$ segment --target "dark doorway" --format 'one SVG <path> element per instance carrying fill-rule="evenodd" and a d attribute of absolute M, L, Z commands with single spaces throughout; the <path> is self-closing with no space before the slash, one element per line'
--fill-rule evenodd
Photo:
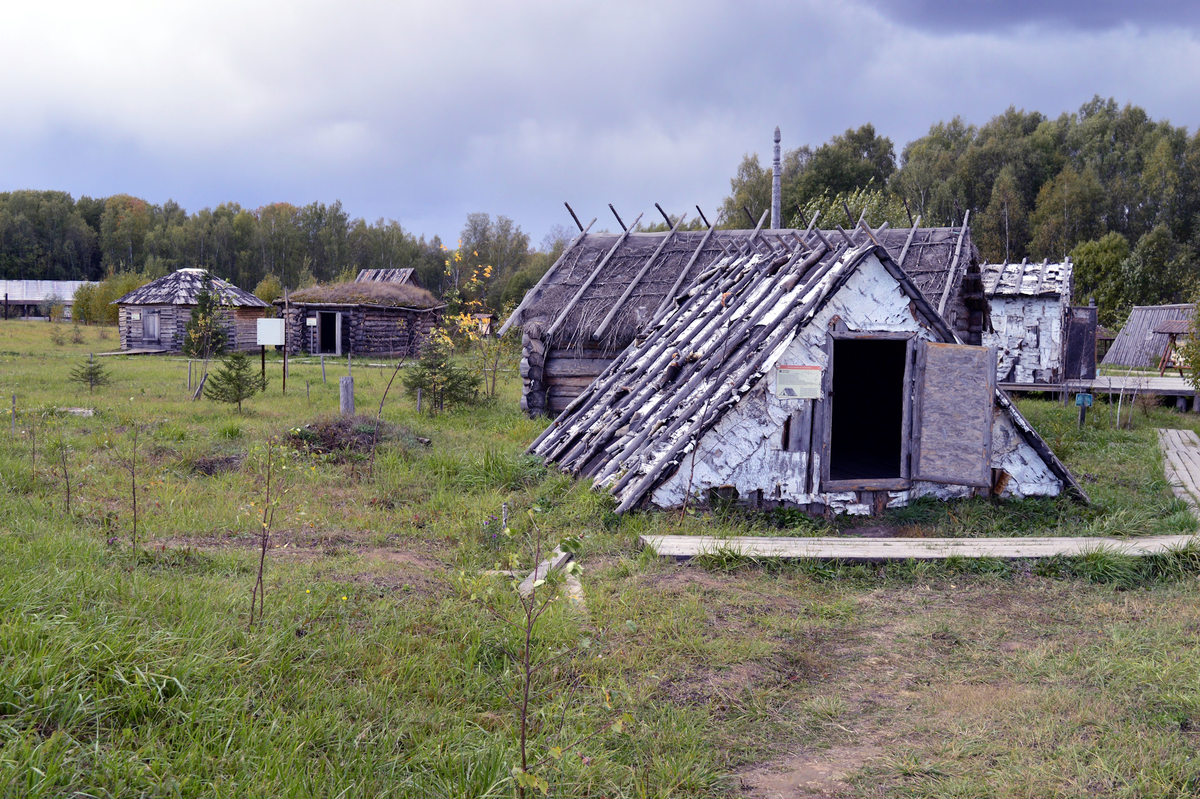
<path fill-rule="evenodd" d="M 829 476 L 831 480 L 897 479 L 902 477 L 902 449 L 905 357 L 907 350 L 907 340 L 836 339 L 834 343 L 831 409 L 831 430 Z"/>
<path fill-rule="evenodd" d="M 326 354 L 337 353 L 337 332 L 336 328 L 337 318 L 337 312 L 318 312 L 318 321 L 319 353 Z"/>

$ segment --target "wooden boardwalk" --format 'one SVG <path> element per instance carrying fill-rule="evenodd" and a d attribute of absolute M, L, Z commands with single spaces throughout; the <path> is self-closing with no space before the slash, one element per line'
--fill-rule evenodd
<path fill-rule="evenodd" d="M 1100 394 L 1120 394 L 1123 390 L 1126 395 L 1135 394 L 1155 394 L 1163 396 L 1196 396 L 1196 390 L 1186 379 L 1176 376 L 1111 375 L 1097 377 L 1090 380 L 1066 380 L 1066 388 L 1070 393 L 1085 392 Z"/>
<path fill-rule="evenodd" d="M 1102 549 L 1118 553 L 1137 556 L 1161 553 L 1186 546 L 1195 539 L 1190 535 L 1133 537 L 1129 538 L 1089 537 L 947 538 L 888 539 L 843 537 L 745 537 L 721 538 L 702 536 L 640 536 L 639 545 L 652 547 L 660 556 L 687 559 L 706 553 L 731 552 L 744 556 L 795 559 L 893 560 L 934 560 L 955 557 L 985 557 L 1011 559 L 1050 557 L 1056 555 L 1075 556 Z"/>
<path fill-rule="evenodd" d="M 1164 453 L 1164 469 L 1175 496 L 1187 502 L 1194 515 L 1200 518 L 1200 440 L 1196 433 L 1190 430 L 1170 429 L 1157 429 L 1158 437 Z"/>

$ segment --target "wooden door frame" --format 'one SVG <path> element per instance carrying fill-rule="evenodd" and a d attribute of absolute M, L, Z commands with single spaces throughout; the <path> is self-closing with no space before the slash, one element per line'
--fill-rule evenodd
<path fill-rule="evenodd" d="M 827 363 L 822 383 L 822 423 L 820 453 L 820 492 L 872 490 L 906 490 L 911 487 L 910 470 L 913 412 L 913 366 L 918 334 L 914 331 L 856 331 L 841 330 L 827 332 L 825 346 Z M 832 385 L 834 365 L 834 343 L 839 340 L 907 341 L 902 382 L 901 459 L 901 478 L 831 480 L 830 473 L 832 418 Z"/>

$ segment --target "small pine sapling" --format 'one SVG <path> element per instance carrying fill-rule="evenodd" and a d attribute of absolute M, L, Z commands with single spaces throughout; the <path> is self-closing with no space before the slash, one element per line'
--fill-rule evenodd
<path fill-rule="evenodd" d="M 403 379 L 407 394 L 415 398 L 420 390 L 428 401 L 430 416 L 449 405 L 463 405 L 472 403 L 478 398 L 479 388 L 483 381 L 481 377 L 454 363 L 452 359 L 454 348 L 451 338 L 443 331 L 435 329 L 422 348 L 420 357 L 414 369 L 408 370 Z"/>
<path fill-rule="evenodd" d="M 255 373 L 249 357 L 244 353 L 235 351 L 223 359 L 221 365 L 204 387 L 204 396 L 211 400 L 237 405 L 238 412 L 241 413 L 243 401 L 266 389 L 267 381 L 265 375 Z"/>
<path fill-rule="evenodd" d="M 87 362 L 81 363 L 72 369 L 68 379 L 72 382 L 89 387 L 89 393 L 93 393 L 95 387 L 111 384 L 111 376 L 103 364 L 94 360 L 94 355 L 90 354 Z"/>

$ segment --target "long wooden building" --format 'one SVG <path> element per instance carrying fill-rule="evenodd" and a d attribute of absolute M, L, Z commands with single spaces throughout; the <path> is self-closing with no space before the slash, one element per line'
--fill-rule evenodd
<path fill-rule="evenodd" d="M 513 324 L 522 327 L 522 408 L 531 415 L 557 415 L 624 350 L 673 309 L 681 296 L 726 258 L 758 255 L 767 258 L 810 252 L 816 247 L 824 248 L 826 261 L 868 240 L 867 229 L 965 342 L 979 344 L 985 323 L 986 303 L 980 278 L 978 253 L 971 239 L 970 226 L 871 230 L 864 225 L 851 231 L 780 229 L 682 231 L 677 228 L 666 232 L 580 233 L 509 318 L 501 332 Z"/>

